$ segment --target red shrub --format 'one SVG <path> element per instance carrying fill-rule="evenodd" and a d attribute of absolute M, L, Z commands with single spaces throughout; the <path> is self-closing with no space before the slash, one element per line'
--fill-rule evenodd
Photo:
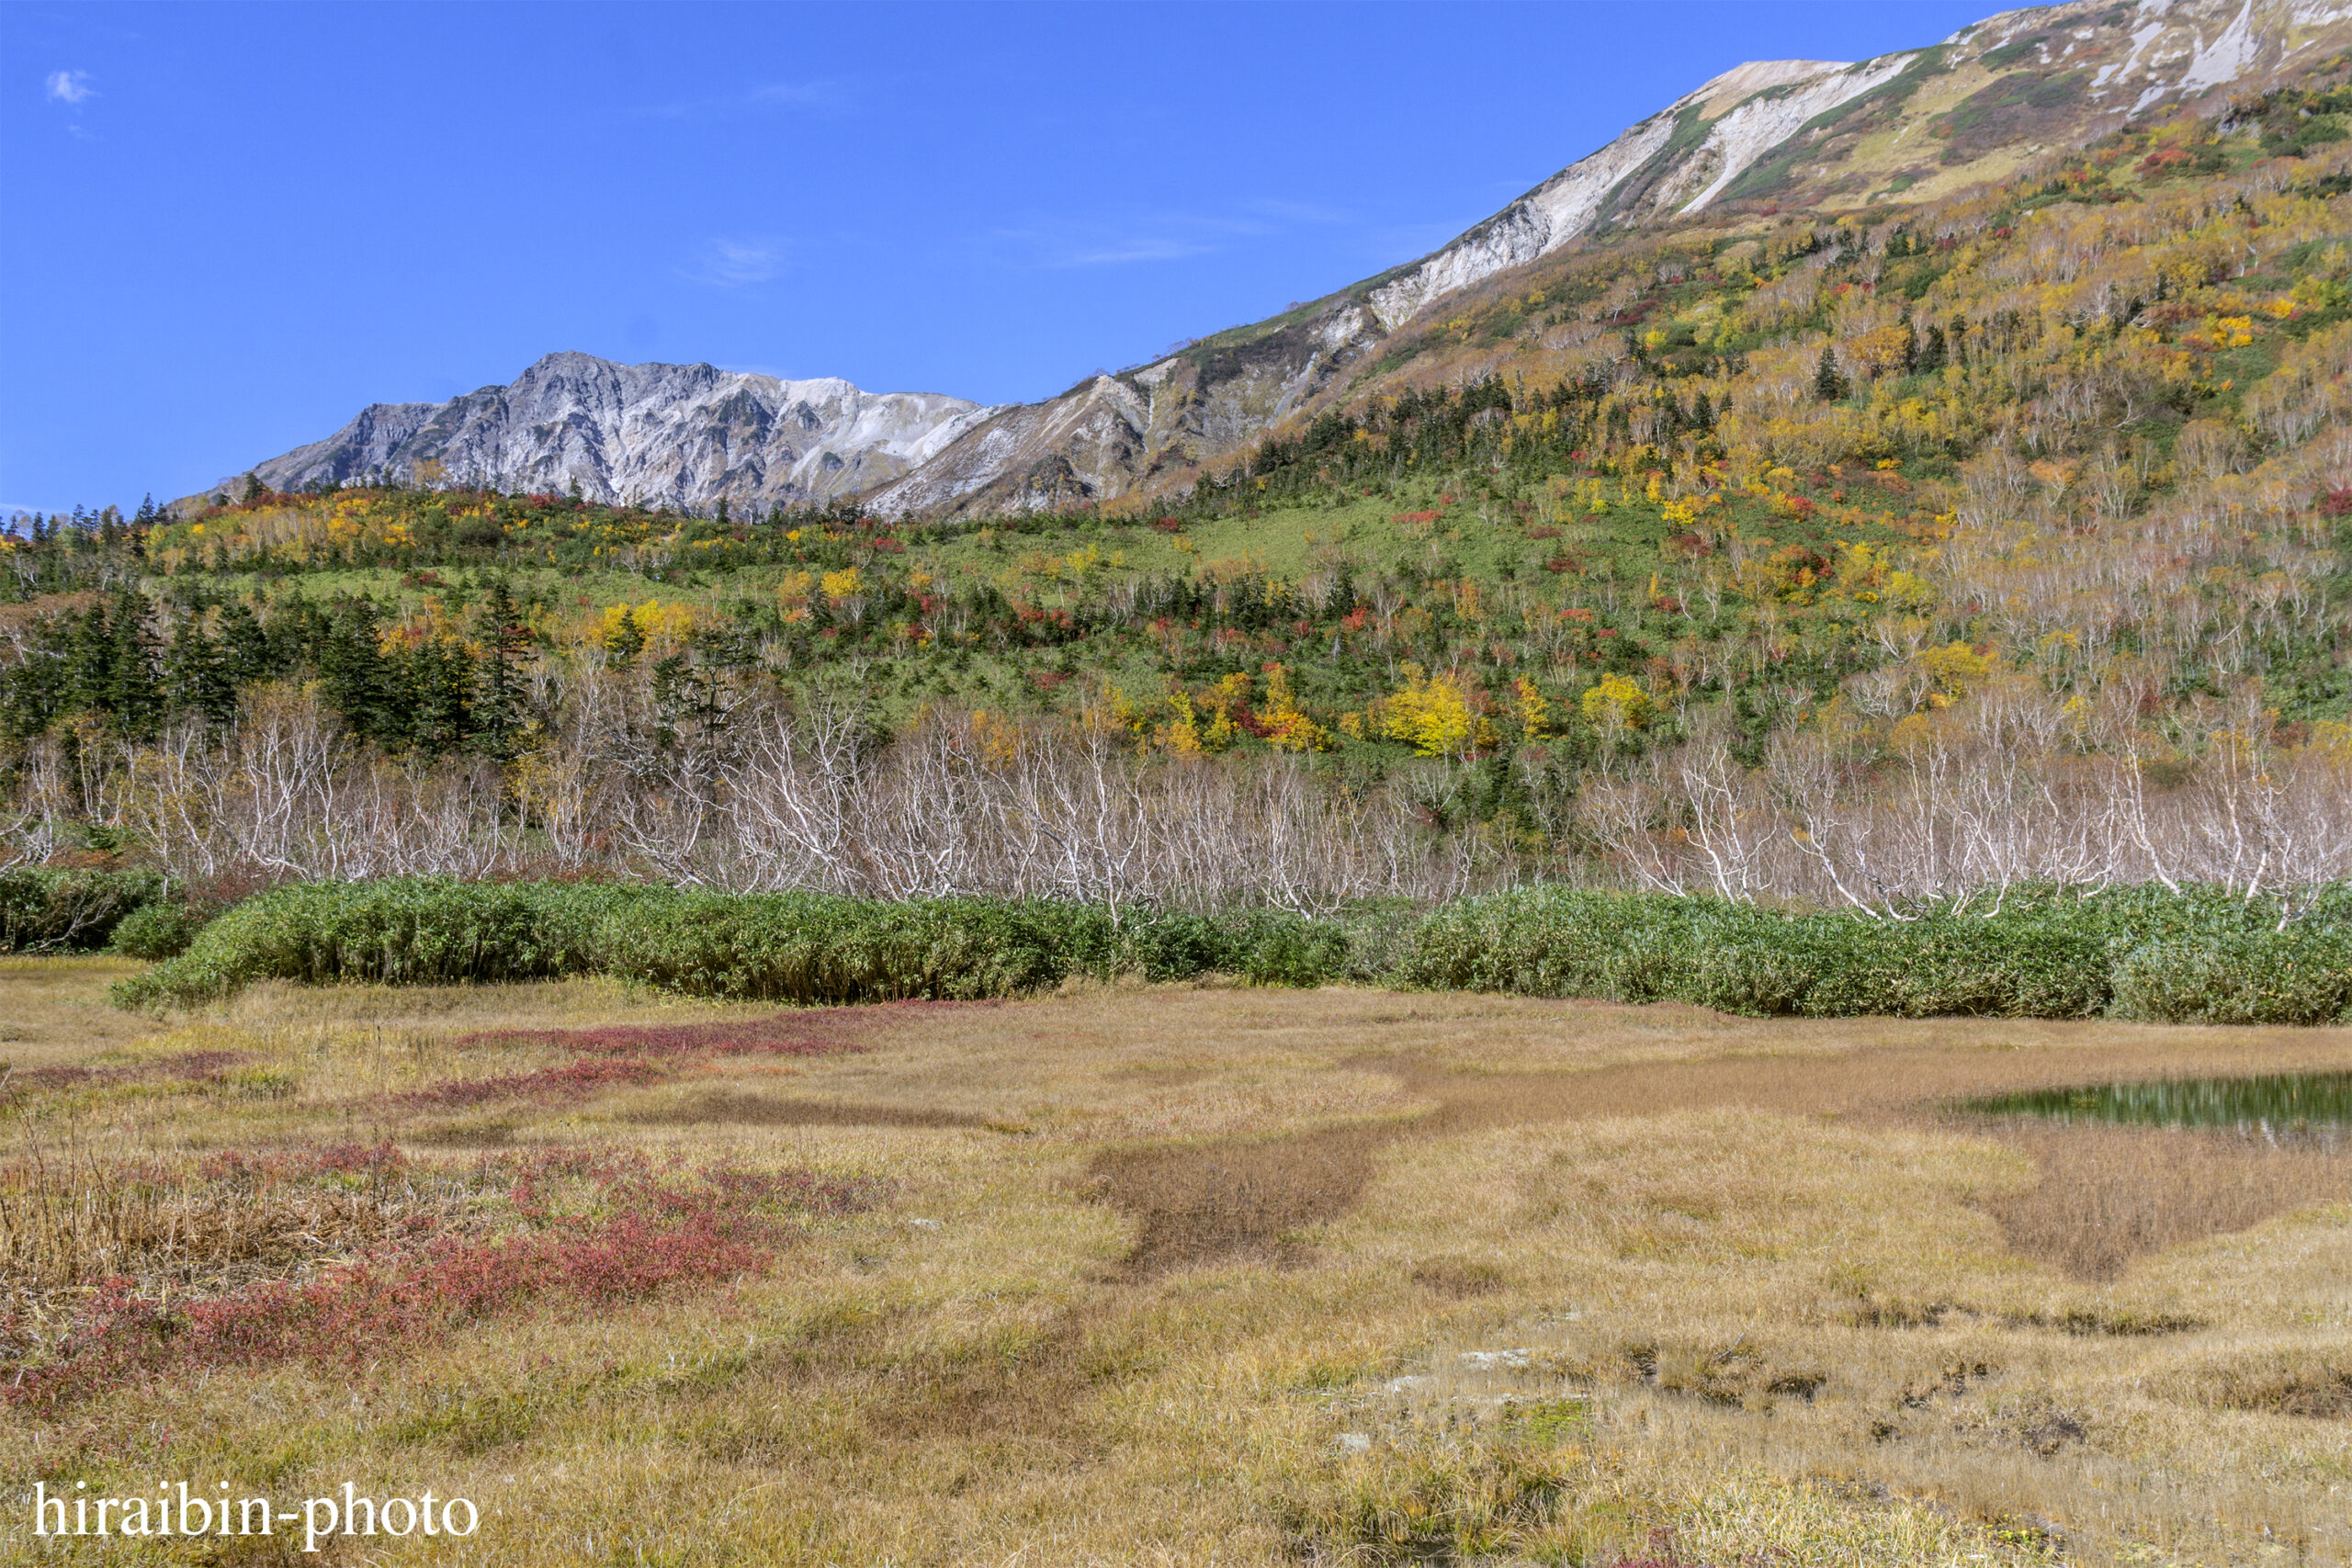
<path fill-rule="evenodd" d="M 218 1081 L 226 1066 L 246 1058 L 240 1053 L 218 1050 L 187 1053 L 136 1066 L 95 1067 L 79 1065 L 62 1065 L 0 1072 L 0 1100 L 20 1093 L 112 1085 L 146 1077 L 162 1077 L 195 1082 Z"/>
<path fill-rule="evenodd" d="M 804 1055 L 864 1050 L 854 1043 L 812 1035 L 805 1014 L 781 1013 L 763 1019 L 689 1024 L 612 1025 L 576 1030 L 520 1030 L 478 1032 L 458 1038 L 456 1044 L 546 1045 L 600 1055 L 624 1054 L 650 1059 L 707 1051 L 721 1055 Z"/>
<path fill-rule="evenodd" d="M 244 1059 L 243 1054 L 224 1050 L 212 1050 L 180 1054 L 155 1064 L 154 1070 L 164 1076 L 196 1080 L 219 1078 L 226 1066 Z"/>
<path fill-rule="evenodd" d="M 207 1156 L 198 1168 L 204 1179 L 233 1181 L 252 1185 L 315 1179 L 324 1176 L 391 1176 L 406 1172 L 412 1165 L 406 1155 L 387 1139 L 373 1145 L 347 1142 L 327 1145 L 309 1145 L 251 1152 L 232 1150 Z"/>
<path fill-rule="evenodd" d="M 599 1060 L 583 1058 L 568 1066 L 483 1078 L 450 1080 L 393 1097 L 395 1103 L 421 1107 L 472 1106 L 500 1100 L 519 1099 L 547 1101 L 578 1099 L 614 1084 L 636 1085 L 656 1081 L 667 1075 L 668 1069 L 657 1063 L 636 1059 Z"/>
<path fill-rule="evenodd" d="M 76 1088 L 90 1084 L 117 1082 L 128 1076 L 122 1069 L 96 1068 L 75 1065 L 62 1065 L 12 1070 L 0 1081 L 0 1088 L 9 1092 Z"/>
<path fill-rule="evenodd" d="M 606 1306 L 648 1298 L 672 1287 L 715 1283 L 760 1267 L 796 1234 L 797 1219 L 854 1213 L 881 1200 L 888 1189 L 879 1181 L 720 1168 L 669 1182 L 656 1176 L 642 1158 L 546 1149 L 483 1162 L 483 1173 L 513 1170 L 512 1203 L 530 1229 L 493 1239 L 441 1235 L 379 1249 L 352 1265 L 301 1281 L 269 1280 L 213 1298 L 164 1306 L 135 1296 L 128 1280 L 108 1280 L 94 1292 L 51 1358 L 0 1386 L 0 1403 L 47 1411 L 130 1381 L 227 1365 L 293 1360 L 358 1365 L 437 1337 L 463 1325 L 544 1303 Z M 336 1169 L 401 1158 L 389 1147 L 345 1145 L 271 1156 L 285 1168 Z M 595 1214 L 557 1211 L 546 1183 L 585 1177 Z M 11 1325 L 0 1322 L 0 1339 L 14 1340 Z"/>

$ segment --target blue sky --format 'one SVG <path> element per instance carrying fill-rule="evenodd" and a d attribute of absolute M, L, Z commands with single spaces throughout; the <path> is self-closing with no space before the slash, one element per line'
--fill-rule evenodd
<path fill-rule="evenodd" d="M 1426 252 L 1711 75 L 1749 58 L 1856 59 L 1934 40 L 1996 7 L 1980 3 L 1253 6 L 116 6 L 15 3 L 0 14 L 0 510 L 169 499 L 334 430 L 369 400 L 435 400 L 510 378 L 551 350 L 725 366 L 996 401 L 1035 398 L 1201 334 L 1263 316 Z"/>

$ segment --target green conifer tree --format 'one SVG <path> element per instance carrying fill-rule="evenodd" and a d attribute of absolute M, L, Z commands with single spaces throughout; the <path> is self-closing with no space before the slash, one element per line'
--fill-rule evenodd
<path fill-rule="evenodd" d="M 220 644 L 206 633 L 199 615 L 188 614 L 177 619 L 163 660 L 162 681 L 165 711 L 170 717 L 197 716 L 214 728 L 223 728 L 236 716 L 237 690 Z"/>
<path fill-rule="evenodd" d="M 1847 379 L 1840 370 L 1833 348 L 1826 344 L 1817 363 L 1815 385 L 1815 395 L 1823 401 L 1838 401 L 1848 395 L 1849 388 Z"/>
<path fill-rule="evenodd" d="M 219 643 L 224 671 L 233 684 L 242 685 L 268 679 L 279 672 L 270 639 L 258 616 L 242 601 L 227 604 L 220 612 Z"/>
<path fill-rule="evenodd" d="M 481 754 L 503 760 L 515 755 L 524 725 L 523 682 L 518 667 L 530 648 L 531 634 L 505 581 L 493 581 L 477 615 L 477 636 L 482 650 L 474 673 L 475 695 L 472 711 L 471 747 Z"/>
<path fill-rule="evenodd" d="M 378 613 L 372 602 L 364 598 L 343 599 L 331 608 L 329 627 L 316 658 L 322 693 L 356 734 L 395 750 L 402 729 L 402 705 L 393 701 L 378 633 Z"/>
<path fill-rule="evenodd" d="M 117 597 L 111 629 L 111 649 L 102 705 L 110 715 L 115 732 L 129 738 L 142 739 L 152 736 L 159 727 L 164 707 L 155 640 L 146 626 L 151 606 L 139 592 L 126 588 Z"/>

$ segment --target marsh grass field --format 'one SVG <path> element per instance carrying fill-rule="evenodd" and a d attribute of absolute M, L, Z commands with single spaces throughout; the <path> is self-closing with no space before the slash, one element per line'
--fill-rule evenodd
<path fill-rule="evenodd" d="M 159 1017 L 110 1010 L 105 989 L 138 966 L 114 959 L 0 959 L 0 1550 L 10 1562 L 635 1563 L 2324 1562 L 2352 1560 L 2352 1157 L 2293 1138 L 1979 1115 L 1970 1099 L 2119 1080 L 2352 1068 L 2352 1032 L 1964 1020 L 1756 1021 L 1694 1010 L 1355 989 L 1078 985 L 1036 1000 L 787 1010 L 686 1003 L 598 980 L 447 988 L 258 986 L 209 1009 Z M 32 1486 L 129 1495 L 185 1480 L 200 1491 L 463 1495 L 482 1511 L 473 1537 L 157 1540 L 35 1538 Z"/>

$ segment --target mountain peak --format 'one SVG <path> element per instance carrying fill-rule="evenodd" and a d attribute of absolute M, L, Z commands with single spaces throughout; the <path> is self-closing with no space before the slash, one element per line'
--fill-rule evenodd
<path fill-rule="evenodd" d="M 510 490 L 579 491 L 589 499 L 695 509 L 725 498 L 741 502 L 800 503 L 887 485 L 992 412 L 968 400 L 931 393 L 869 393 L 837 377 L 792 381 L 707 364 L 621 364 L 573 350 L 544 355 L 506 385 L 491 385 L 443 403 L 373 404 L 334 435 L 257 466 L 254 472 L 273 489 L 296 490 L 321 480 L 412 479 L 422 463 L 435 463 L 447 480 Z"/>

